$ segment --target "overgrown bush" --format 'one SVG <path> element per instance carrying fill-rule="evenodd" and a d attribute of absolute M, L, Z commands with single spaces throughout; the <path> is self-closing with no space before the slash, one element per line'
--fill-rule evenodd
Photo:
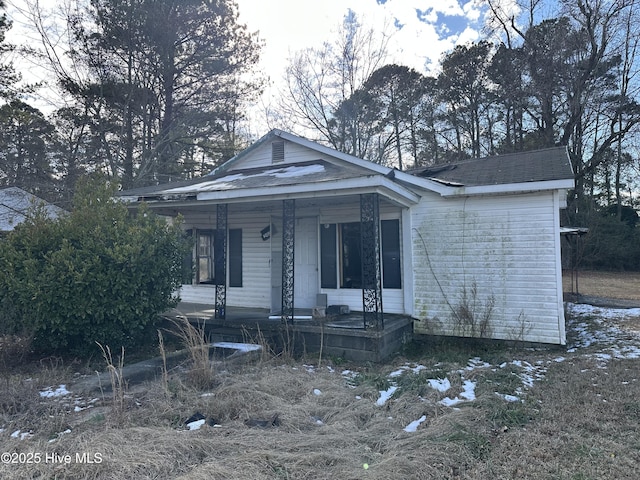
<path fill-rule="evenodd" d="M 155 325 L 158 313 L 176 304 L 178 300 L 175 293 L 181 282 L 183 258 L 188 247 L 179 225 L 171 225 L 142 206 L 132 216 L 124 204 L 113 199 L 114 191 L 103 182 L 93 180 L 81 186 L 74 200 L 74 208 L 70 214 L 54 221 L 37 212 L 0 242 L 0 303 L 6 313 L 0 317 L 0 330 L 10 333 L 24 331 L 33 336 L 34 348 L 44 353 L 70 352 L 76 354 L 96 353 L 96 342 L 116 348 L 140 344 L 145 338 L 155 338 Z"/>

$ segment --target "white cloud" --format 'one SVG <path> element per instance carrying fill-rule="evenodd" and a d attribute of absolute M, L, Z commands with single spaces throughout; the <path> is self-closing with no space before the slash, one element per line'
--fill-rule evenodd
<path fill-rule="evenodd" d="M 443 28 L 442 17 L 456 17 L 456 23 L 477 21 L 480 17 L 477 0 L 472 0 L 461 6 L 459 0 L 387 0 L 381 4 L 374 0 L 326 0 L 322 2 L 311 2 L 296 0 L 273 0 L 269 2 L 262 0 L 238 0 L 241 22 L 246 24 L 250 31 L 258 31 L 265 42 L 261 63 L 273 81 L 281 79 L 289 59 L 294 52 L 308 47 L 320 47 L 322 43 L 332 41 L 348 9 L 354 10 L 360 22 L 380 32 L 394 30 L 389 46 L 391 61 L 409 66 L 423 72 L 428 71 L 436 65 L 443 54 L 460 42 L 464 43 L 478 38 L 478 31 L 469 27 L 456 30 L 451 27 Z"/>

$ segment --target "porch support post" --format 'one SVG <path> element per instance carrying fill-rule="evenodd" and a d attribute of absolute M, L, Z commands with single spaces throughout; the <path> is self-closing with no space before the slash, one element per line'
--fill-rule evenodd
<path fill-rule="evenodd" d="M 377 193 L 360 194 L 361 245 L 363 313 L 364 328 L 383 329 L 382 289 L 380 251 L 380 233 L 379 198 Z"/>
<path fill-rule="evenodd" d="M 227 232 L 228 228 L 227 219 L 228 209 L 226 204 L 218 204 L 216 212 L 216 227 L 214 239 L 214 268 L 215 290 L 215 318 L 220 319 L 225 319 L 226 315 L 226 277 L 227 243 Z"/>
<path fill-rule="evenodd" d="M 294 269 L 295 231 L 295 199 L 287 199 L 283 201 L 283 215 L 282 250 L 282 307 L 281 318 L 284 323 L 293 323 L 294 309 Z"/>

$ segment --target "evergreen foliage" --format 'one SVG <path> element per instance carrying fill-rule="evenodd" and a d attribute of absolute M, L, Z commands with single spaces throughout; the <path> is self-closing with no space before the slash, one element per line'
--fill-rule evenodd
<path fill-rule="evenodd" d="M 188 246 L 179 225 L 170 225 L 143 206 L 132 216 L 124 204 L 113 199 L 113 189 L 101 181 L 86 181 L 75 196 L 73 213 L 56 220 L 48 219 L 39 211 L 0 242 L 0 305 L 5 307 L 0 318 L 0 331 L 25 331 L 33 336 L 35 348 L 42 353 L 69 352 L 82 355 L 96 352 L 96 342 L 114 347 L 136 345 L 155 337 L 157 315 L 177 303 L 176 290 L 181 283 L 182 261 Z"/>

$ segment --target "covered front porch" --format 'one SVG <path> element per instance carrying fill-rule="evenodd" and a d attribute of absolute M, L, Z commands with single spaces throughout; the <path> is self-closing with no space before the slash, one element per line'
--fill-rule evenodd
<path fill-rule="evenodd" d="M 384 312 L 406 313 L 404 293 L 411 269 L 402 260 L 409 250 L 400 244 L 408 236 L 403 231 L 403 210 L 375 193 L 365 193 L 338 199 L 324 200 L 288 199 L 257 204 L 210 204 L 205 208 L 180 210 L 187 231 L 194 239 L 194 252 L 190 260 L 194 275 L 181 289 L 181 297 L 187 302 L 214 304 L 216 318 L 225 319 L 228 306 L 266 308 L 272 316 L 279 316 L 283 322 L 294 322 L 297 310 L 311 310 L 319 317 L 332 309 L 361 312 L 364 328 L 382 329 L 384 325 Z"/>
<path fill-rule="evenodd" d="M 181 210 L 186 228 L 195 239 L 192 282 L 181 288 L 181 312 L 193 321 L 202 322 L 213 341 L 244 341 L 261 336 L 277 348 L 292 348 L 300 353 L 323 350 L 326 354 L 361 361 L 379 361 L 397 351 L 412 334 L 412 321 L 405 307 L 405 289 L 411 274 L 410 263 L 403 264 L 403 253 L 410 250 L 401 243 L 410 236 L 403 231 L 403 207 L 375 192 L 329 198 L 268 200 L 260 203 L 217 204 Z"/>

